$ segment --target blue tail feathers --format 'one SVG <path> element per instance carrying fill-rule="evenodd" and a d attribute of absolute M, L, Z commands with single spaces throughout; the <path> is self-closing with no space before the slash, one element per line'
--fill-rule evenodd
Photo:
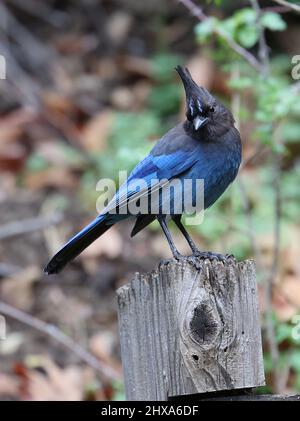
<path fill-rule="evenodd" d="M 72 260 L 77 256 L 94 241 L 109 229 L 113 224 L 111 221 L 108 221 L 107 215 L 99 215 L 99 216 L 87 226 L 66 243 L 56 254 L 47 265 L 44 270 L 45 273 L 50 274 L 55 274 L 60 272 L 68 262 Z"/>

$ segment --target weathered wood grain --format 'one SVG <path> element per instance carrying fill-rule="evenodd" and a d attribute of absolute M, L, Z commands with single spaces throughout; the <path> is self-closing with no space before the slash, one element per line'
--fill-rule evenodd
<path fill-rule="evenodd" d="M 172 396 L 221 390 L 256 387 L 264 384 L 264 376 L 255 268 L 253 260 L 237 263 L 232 260 L 225 264 L 217 261 L 199 260 L 194 265 L 189 259 L 179 261 L 171 260 L 161 264 L 157 270 L 147 274 L 136 274 L 131 283 L 117 290 L 118 300 L 121 349 L 125 380 L 126 395 L 128 400 L 164 400 Z"/>

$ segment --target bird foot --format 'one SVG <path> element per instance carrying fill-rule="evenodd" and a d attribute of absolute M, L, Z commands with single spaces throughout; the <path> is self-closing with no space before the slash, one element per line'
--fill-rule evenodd
<path fill-rule="evenodd" d="M 173 255 L 174 259 L 179 260 L 185 259 L 186 257 L 180 253 L 178 252 L 173 252 Z"/>
<path fill-rule="evenodd" d="M 180 253 L 178 252 L 174 252 L 172 253 L 173 255 L 173 259 L 177 260 L 178 261 L 182 261 L 180 260 L 186 259 L 186 257 Z M 164 259 L 160 261 L 159 266 L 160 267 L 164 265 L 168 264 L 173 261 L 172 260 L 171 258 L 169 259 Z"/>
<path fill-rule="evenodd" d="M 192 258 L 213 260 L 221 261 L 221 262 L 225 263 L 231 260 L 235 262 L 237 262 L 236 261 L 235 257 L 231 254 L 230 255 L 228 254 L 224 255 L 219 253 L 209 252 L 203 252 L 198 250 L 194 252 Z"/>

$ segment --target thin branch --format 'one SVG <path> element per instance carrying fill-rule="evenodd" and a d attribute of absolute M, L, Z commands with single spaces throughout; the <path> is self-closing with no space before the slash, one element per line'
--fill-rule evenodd
<path fill-rule="evenodd" d="M 50 24 L 59 28 L 66 22 L 68 18 L 66 13 L 57 11 L 56 10 L 52 10 L 50 6 L 45 3 L 47 2 L 38 2 L 31 0 L 26 0 L 26 2 L 19 0 L 10 0 L 10 4 L 11 3 L 18 8 L 44 21 L 45 22 Z"/>
<path fill-rule="evenodd" d="M 273 1 L 282 6 L 289 8 L 289 9 L 298 13 L 300 13 L 300 6 L 293 3 L 291 3 L 285 0 L 273 0 Z"/>
<path fill-rule="evenodd" d="M 120 376 L 117 371 L 101 362 L 67 335 L 65 334 L 54 325 L 47 323 L 11 306 L 8 304 L 0 301 L 0 315 L 8 316 L 49 336 L 55 340 L 77 356 L 81 360 L 106 377 L 113 380 L 119 380 Z"/>
<path fill-rule="evenodd" d="M 21 267 L 14 265 L 2 262 L 0 262 L 0 277 L 5 278 L 11 277 L 13 276 L 20 271 L 21 271 Z"/>
<path fill-rule="evenodd" d="M 253 67 L 258 71 L 261 72 L 262 68 L 261 64 L 257 58 L 252 54 L 240 45 L 226 32 L 219 28 L 214 28 L 214 32 L 226 41 L 231 48 L 233 50 L 242 57 Z M 192 0 L 176 0 L 185 6 L 190 12 L 194 16 L 201 22 L 202 22 L 208 19 L 208 16 L 204 14 L 200 6 L 196 5 Z"/>
<path fill-rule="evenodd" d="M 58 213 L 48 216 L 41 216 L 33 218 L 12 222 L 5 225 L 0 226 L 0 241 L 9 238 L 30 233 L 36 231 L 45 229 L 51 226 L 59 224 L 62 220 L 62 215 Z"/>
<path fill-rule="evenodd" d="M 257 0 L 250 0 L 253 9 L 255 10 L 256 14 L 256 24 L 259 34 L 259 50 L 258 55 L 261 62 L 263 75 L 266 77 L 269 72 L 269 50 L 266 42 L 264 28 L 261 23 L 262 11 L 259 4 Z"/>
<path fill-rule="evenodd" d="M 289 13 L 291 12 L 290 8 L 283 6 L 271 6 L 269 7 L 263 7 L 261 10 L 264 12 L 272 12 L 281 14 L 285 13 Z"/>

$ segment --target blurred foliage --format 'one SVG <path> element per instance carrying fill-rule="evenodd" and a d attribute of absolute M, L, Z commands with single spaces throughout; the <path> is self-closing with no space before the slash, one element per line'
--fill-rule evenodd
<path fill-rule="evenodd" d="M 280 14 L 268 11 L 262 13 L 258 19 L 255 9 L 245 8 L 235 12 L 229 18 L 222 20 L 213 17 L 195 26 L 196 37 L 199 43 L 206 45 L 214 40 L 217 46 L 217 51 L 210 54 L 230 77 L 229 85 L 239 96 L 242 104 L 239 115 L 240 124 L 246 123 L 250 116 L 242 110 L 250 96 L 255 111 L 251 118 L 255 127 L 252 137 L 252 142 L 258 148 L 261 144 L 270 150 L 262 168 L 256 168 L 254 178 L 241 175 L 250 202 L 252 223 L 255 230 L 255 237 L 274 236 L 275 212 L 275 201 L 274 176 L 279 178 L 281 200 L 283 204 L 280 219 L 282 238 L 282 245 L 289 245 L 291 227 L 300 225 L 299 211 L 300 199 L 299 191 L 300 175 L 300 159 L 294 160 L 291 144 L 299 144 L 300 140 L 299 130 L 300 116 L 299 87 L 291 78 L 291 65 L 289 56 L 272 56 L 265 65 L 266 77 L 252 68 L 228 47 L 223 38 L 215 36 L 216 32 L 224 32 L 244 48 L 252 48 L 258 45 L 261 30 L 276 31 L 284 31 L 287 26 Z M 247 223 L 240 186 L 236 182 L 233 187 L 222 196 L 205 218 L 205 224 L 198 228 L 212 246 L 221 237 L 229 239 L 231 251 L 239 258 L 246 258 L 253 253 L 249 235 L 242 235 Z M 293 324 L 280 321 L 274 316 L 273 320 L 276 331 L 276 341 L 280 350 L 280 359 L 279 364 L 282 371 L 291 368 L 295 376 L 294 387 L 300 391 L 300 341 L 292 338 Z M 267 349 L 264 354 L 266 373 L 273 373 L 274 363 Z M 276 169 L 278 173 L 274 174 L 275 162 L 288 162 L 283 172 L 282 164 Z M 224 221 L 224 225 L 217 224 L 213 221 Z"/>

